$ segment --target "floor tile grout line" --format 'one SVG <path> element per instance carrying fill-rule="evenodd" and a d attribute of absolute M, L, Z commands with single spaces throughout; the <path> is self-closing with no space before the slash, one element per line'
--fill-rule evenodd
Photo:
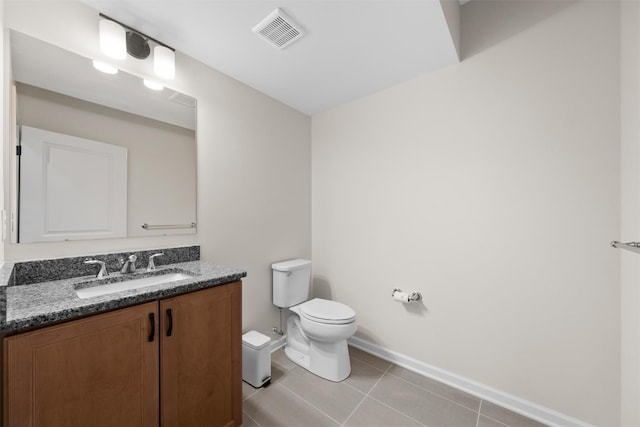
<path fill-rule="evenodd" d="M 285 373 L 299 365 L 294 365 L 288 368 L 287 368 L 281 364 L 276 361 L 272 361 L 272 365 L 276 365 L 279 368 Z M 293 363 L 292 361 L 291 363 Z"/>
<path fill-rule="evenodd" d="M 419 421 L 405 414 L 401 411 L 369 395 L 375 388 L 385 375 L 389 375 L 415 387 L 438 397 L 444 400 L 469 411 L 476 412 L 477 416 L 476 421 L 476 427 L 479 427 L 480 411 L 482 400 L 481 398 L 477 411 L 447 397 L 419 385 L 413 382 L 398 376 L 390 372 L 395 364 L 390 362 L 387 368 L 383 370 L 352 355 L 350 355 L 352 359 L 364 364 L 382 373 L 382 374 L 371 388 L 365 393 L 345 382 L 343 383 L 357 392 L 364 394 L 361 400 L 342 423 L 341 423 L 311 403 L 283 384 L 282 386 L 288 391 L 336 423 L 340 426 L 344 426 L 348 421 L 362 405 L 366 399 L 368 397 L 380 404 L 402 415 L 423 426 L 426 426 Z M 290 372 L 294 367 L 284 372 Z"/>
<path fill-rule="evenodd" d="M 389 366 L 384 370 L 379 367 L 373 365 L 361 359 L 360 359 L 356 356 L 354 356 L 350 354 L 350 357 L 358 361 L 367 365 L 368 366 L 383 372 L 386 372 L 390 367 L 394 365 L 394 363 L 392 362 L 387 361 L 385 362 L 389 363 Z M 371 356 L 376 357 L 378 356 L 375 356 L 371 355 Z M 383 360 L 385 359 L 381 359 L 379 360 Z M 362 350 L 361 350 L 361 351 L 365 352 Z"/>
<path fill-rule="evenodd" d="M 368 395 L 357 389 L 342 381 L 342 383 L 353 389 L 359 393 L 363 395 L 362 398 L 356 407 L 345 420 L 343 423 L 341 423 L 308 401 L 291 389 L 284 384 L 281 383 L 282 387 L 321 413 L 333 421 L 337 423 L 338 426 L 343 426 L 353 413 L 362 403 Z M 382 373 L 381 378 L 387 371 L 383 371 L 356 358 L 356 359 L 365 364 L 374 368 Z M 289 369 L 285 371 L 287 373 L 296 368 L 296 366 L 294 366 Z M 387 369 L 387 370 L 391 368 L 391 364 Z"/>
<path fill-rule="evenodd" d="M 355 407 L 347 417 L 344 421 L 344 422 L 339 425 L 342 427 L 346 425 L 346 424 L 352 416 L 362 405 L 367 398 L 369 396 L 365 395 L 364 395 L 361 400 Z"/>
<path fill-rule="evenodd" d="M 485 414 L 481 414 L 481 416 L 489 419 L 505 427 L 510 427 L 510 425 L 505 423 L 506 422 L 497 419 L 493 417 L 489 416 Z"/>
<path fill-rule="evenodd" d="M 367 397 L 367 393 L 359 389 L 352 385 L 345 382 L 344 383 L 344 384 L 354 390 L 359 392 L 360 393 L 364 395 L 364 397 Z"/>
<path fill-rule="evenodd" d="M 381 372 L 382 373 L 380 377 L 367 393 L 364 392 L 346 382 L 346 378 L 343 382 L 344 384 L 361 393 L 365 394 L 365 397 L 367 397 L 369 392 L 376 386 L 378 382 L 384 375 L 393 365 L 393 363 L 389 362 L 391 364 L 384 370 L 383 370 L 366 362 L 365 362 L 350 354 L 350 358 L 362 363 Z M 378 356 L 374 356 L 372 357 L 376 357 Z M 348 376 L 347 379 L 349 378 Z"/>
<path fill-rule="evenodd" d="M 394 365 L 404 369 L 403 367 L 395 364 L 384 359 L 380 359 L 390 363 L 390 366 L 386 368 L 383 375 L 387 373 L 392 376 L 426 391 L 465 409 L 478 413 L 478 418 L 477 427 L 479 426 L 479 420 L 482 415 L 506 427 L 509 427 L 509 425 L 490 416 L 481 413 L 482 402 L 485 400 L 479 397 L 480 403 L 477 410 L 467 406 L 439 393 L 421 386 L 411 381 L 389 372 Z M 350 357 L 368 366 L 381 371 L 380 368 L 369 363 L 356 356 L 350 354 Z M 416 374 L 432 380 L 452 389 L 464 393 L 465 392 L 455 387 L 450 386 L 432 378 L 416 373 Z M 378 357 L 359 348 L 357 349 L 373 357 Z M 368 393 L 366 397 L 370 397 Z M 377 399 L 371 398 L 377 401 Z M 355 389 L 352 385 L 351 387 Z M 476 396 L 470 395 L 472 397 Z M 524 416 L 525 418 L 529 417 Z"/>
<path fill-rule="evenodd" d="M 480 420 L 480 416 L 482 407 L 483 400 L 481 398 L 480 403 L 480 404 L 478 408 L 478 411 L 476 423 L 476 427 L 479 427 Z"/>
<path fill-rule="evenodd" d="M 479 418 L 484 417 L 489 419 L 505 427 L 510 427 L 510 425 L 505 422 L 501 420 L 499 420 L 489 415 L 483 414 L 482 411 L 482 403 L 488 402 L 483 399 L 481 399 L 481 403 L 479 411 Z M 502 409 L 507 409 L 505 408 L 499 407 Z M 528 419 L 530 418 L 526 417 L 524 417 Z"/>
<path fill-rule="evenodd" d="M 340 426 L 341 424 L 339 421 L 327 414 L 319 408 L 310 402 L 305 399 L 301 396 L 285 385 L 281 383 L 280 384 L 280 385 L 292 394 L 294 395 L 312 407 L 331 420 L 335 422 L 337 426 Z"/>
<path fill-rule="evenodd" d="M 364 402 L 370 395 L 371 391 L 373 390 L 392 366 L 394 364 L 390 364 L 387 368 L 378 379 L 375 383 L 364 396 L 360 402 L 352 411 L 349 415 L 341 425 L 344 426 L 353 415 L 360 407 Z M 360 359 L 355 358 L 358 360 Z M 365 363 L 366 365 L 366 362 L 362 362 Z"/>
<path fill-rule="evenodd" d="M 391 367 L 391 364 L 386 370 L 382 372 L 382 374 L 378 379 L 376 382 L 368 391 L 358 405 L 356 405 L 356 406 L 345 420 L 343 424 L 344 425 L 353 415 L 359 408 L 366 399 L 382 378 Z M 358 361 L 360 359 L 354 358 Z M 372 365 L 366 364 L 370 367 Z M 367 363 L 365 362 L 361 362 L 365 364 Z"/>
<path fill-rule="evenodd" d="M 401 411 L 398 409 L 374 397 L 370 396 L 367 396 L 371 399 L 388 408 L 421 425 L 422 426 L 427 427 L 427 425 Z"/>
<path fill-rule="evenodd" d="M 248 418 L 252 420 L 258 427 L 262 427 L 262 425 L 255 420 L 255 419 L 250 416 L 245 412 L 243 412 L 243 416 Z"/>
<path fill-rule="evenodd" d="M 479 412 L 479 409 L 474 409 L 464 405 L 434 391 L 428 389 L 417 384 L 413 382 L 398 376 L 392 373 L 388 374 L 392 376 L 407 383 L 412 385 L 441 398 L 448 401 L 448 402 L 456 404 L 456 405 L 473 412 Z M 460 391 L 459 389 L 453 389 Z M 480 401 L 483 399 L 479 399 Z"/>
<path fill-rule="evenodd" d="M 254 389 L 252 393 L 247 396 L 242 400 L 243 402 L 249 399 L 255 395 L 259 392 L 260 392 L 262 388 L 258 389 Z"/>
<path fill-rule="evenodd" d="M 332 417 L 285 385 L 283 383 L 283 388 L 328 418 L 339 426 L 344 426 L 353 416 L 368 398 L 417 423 L 422 426 L 426 427 L 426 425 L 388 404 L 370 395 L 387 373 L 393 377 L 417 388 L 440 398 L 459 407 L 477 413 L 475 427 L 480 427 L 482 416 L 499 424 L 500 426 L 509 427 L 509 425 L 488 415 L 482 414 L 484 399 L 480 398 L 477 410 L 471 408 L 442 394 L 422 386 L 410 380 L 399 376 L 391 372 L 394 366 L 402 367 L 386 360 L 389 364 L 384 370 L 356 356 L 350 354 L 351 359 L 363 364 L 381 373 L 379 377 L 366 393 L 350 384 L 346 382 L 341 382 L 353 390 L 363 395 L 360 401 L 342 423 Z M 296 365 L 292 366 L 288 369 L 281 365 L 275 362 L 285 375 L 288 374 L 298 366 Z M 247 401 L 257 394 L 262 389 L 258 389 L 245 398 L 243 402 Z M 245 415 L 260 427 L 262 426 L 254 419 L 245 413 Z M 455 391 L 464 392 L 454 387 L 443 384 L 443 386 L 448 387 Z M 439 381 L 425 376 L 425 377 L 439 384 Z M 373 358 L 378 356 L 371 355 Z"/>
<path fill-rule="evenodd" d="M 403 378 L 390 372 L 389 374 L 399 379 L 422 389 L 426 391 L 436 395 L 448 401 L 464 408 L 475 412 L 480 410 L 474 409 L 464 405 L 441 394 L 421 386 L 413 382 Z M 367 365 L 376 369 L 381 370 L 381 369 L 358 358 L 352 355 L 351 357 L 356 360 Z M 391 365 L 383 372 L 386 373 L 395 365 L 403 369 L 407 369 L 388 361 L 387 361 Z M 461 392 L 462 391 L 454 387 L 448 386 L 455 390 Z M 359 350 L 365 353 L 370 354 L 363 350 Z M 438 382 L 440 381 L 434 380 L 432 380 Z M 376 357 L 378 356 L 370 355 Z M 446 386 L 448 385 L 444 384 L 442 384 Z"/>

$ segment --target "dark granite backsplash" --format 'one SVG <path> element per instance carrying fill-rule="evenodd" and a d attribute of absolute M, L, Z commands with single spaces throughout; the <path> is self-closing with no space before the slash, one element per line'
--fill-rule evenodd
<path fill-rule="evenodd" d="M 195 246 L 147 250 L 130 251 L 118 253 L 95 255 L 90 255 L 79 257 L 40 260 L 15 263 L 9 282 L 9 286 L 15 286 L 85 276 L 96 275 L 100 266 L 83 264 L 86 259 L 94 259 L 106 262 L 107 272 L 118 272 L 129 255 L 137 255 L 136 268 L 146 268 L 149 256 L 161 252 L 165 255 L 154 258 L 155 266 L 200 260 L 200 246 Z"/>

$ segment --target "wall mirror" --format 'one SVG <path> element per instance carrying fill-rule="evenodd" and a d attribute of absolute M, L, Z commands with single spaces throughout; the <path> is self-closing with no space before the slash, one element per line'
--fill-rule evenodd
<path fill-rule="evenodd" d="M 14 240 L 18 243 L 183 234 L 195 234 L 196 214 L 196 99 L 168 88 L 155 92 L 144 86 L 142 78 L 120 71 L 116 74 L 107 74 L 97 70 L 90 59 L 18 32 L 11 30 L 10 35 L 11 80 L 15 88 L 14 98 L 18 153 L 15 158 L 14 213 Z"/>

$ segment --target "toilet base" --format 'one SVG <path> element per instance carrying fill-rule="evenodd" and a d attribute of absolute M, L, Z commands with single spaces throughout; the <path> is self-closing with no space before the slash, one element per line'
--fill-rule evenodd
<path fill-rule="evenodd" d="M 306 355 L 295 349 L 289 346 L 285 346 L 285 353 L 289 359 L 298 365 L 308 370 L 309 370 L 309 354 Z"/>
<path fill-rule="evenodd" d="M 289 346 L 285 346 L 285 353 L 290 360 L 300 366 L 314 374 L 331 381 L 338 382 L 342 381 L 350 375 L 351 369 L 346 340 L 339 347 L 344 347 L 343 351 L 339 351 L 334 353 L 337 349 L 333 348 L 327 353 L 326 349 L 317 349 L 311 350 L 315 345 L 310 345 L 311 354 L 305 354 L 296 349 Z"/>
<path fill-rule="evenodd" d="M 299 328 L 299 322 L 295 322 L 297 316 L 293 315 L 288 319 L 287 326 L 288 330 L 285 348 L 285 353 L 290 360 L 300 366 L 316 375 L 331 381 L 339 382 L 347 378 L 351 372 L 351 368 L 346 338 L 330 343 L 313 341 L 306 338 L 301 332 Z"/>

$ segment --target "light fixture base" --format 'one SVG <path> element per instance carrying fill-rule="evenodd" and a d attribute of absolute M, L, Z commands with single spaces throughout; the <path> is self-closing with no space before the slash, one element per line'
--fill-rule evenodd
<path fill-rule="evenodd" d="M 126 37 L 127 53 L 133 57 L 139 59 L 145 59 L 149 57 L 150 53 L 150 47 L 147 39 L 141 35 L 136 32 L 130 30 L 126 32 Z"/>

